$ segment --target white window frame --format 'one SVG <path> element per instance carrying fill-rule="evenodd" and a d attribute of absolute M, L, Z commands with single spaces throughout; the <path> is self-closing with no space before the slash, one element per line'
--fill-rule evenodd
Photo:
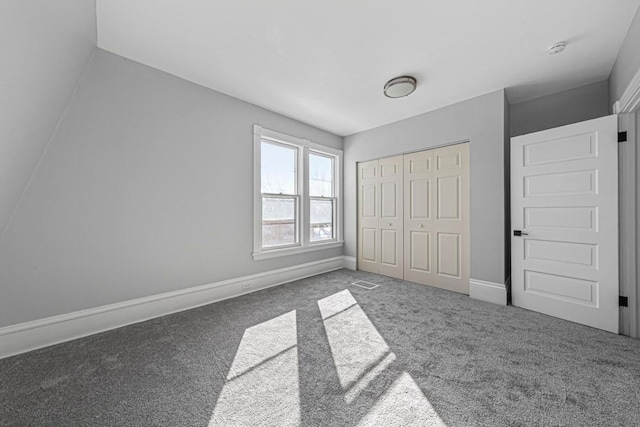
<path fill-rule="evenodd" d="M 254 226 L 253 259 L 258 260 L 278 257 L 343 246 L 342 221 L 342 199 L 341 188 L 343 151 L 311 142 L 306 139 L 302 139 L 254 125 Z M 297 222 L 298 242 L 294 245 L 267 247 L 262 247 L 262 213 L 261 160 L 261 147 L 263 139 L 278 144 L 298 147 L 297 184 L 299 200 Z M 334 232 L 334 238 L 312 242 L 310 240 L 310 220 L 309 173 L 309 151 L 334 158 L 334 197 L 335 201 Z"/>
<path fill-rule="evenodd" d="M 309 242 L 310 245 L 319 244 L 337 240 L 337 233 L 336 224 L 338 200 L 336 196 L 336 185 L 335 180 L 337 159 L 335 155 L 325 153 L 317 150 L 309 149 L 308 154 L 309 158 L 312 154 L 318 157 L 323 157 L 331 160 L 332 166 L 333 176 L 331 196 L 324 195 L 318 196 L 312 196 L 309 193 L 309 209 L 312 200 L 319 201 L 331 201 L 333 205 L 333 210 L 332 214 L 333 222 L 333 237 L 329 239 L 325 239 L 312 241 L 310 235 Z M 311 235 L 311 215 L 309 215 L 309 232 Z"/>

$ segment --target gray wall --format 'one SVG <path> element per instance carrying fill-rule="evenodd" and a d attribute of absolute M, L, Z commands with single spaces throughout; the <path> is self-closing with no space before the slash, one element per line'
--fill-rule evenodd
<path fill-rule="evenodd" d="M 0 50 L 2 57 L 0 68 L 0 237 L 5 228 L 17 202 L 46 146 L 80 78 L 83 68 L 95 48 L 96 36 L 95 2 L 84 0 L 1 0 L 0 5 Z"/>
<path fill-rule="evenodd" d="M 345 192 L 345 255 L 356 256 L 357 245 L 356 212 L 356 162 L 380 158 L 466 140 L 470 141 L 471 188 L 470 192 L 471 222 L 471 278 L 500 283 L 505 283 L 505 217 L 504 164 L 505 100 L 504 91 L 500 90 L 431 112 L 346 137 L 344 142 L 345 152 L 344 182 Z"/>
<path fill-rule="evenodd" d="M 341 138 L 260 108 L 98 49 L 83 78 L 78 91 L 0 246 L 0 282 L 3 288 L 0 303 L 0 327 L 12 324 L 293 265 L 343 254 L 341 248 L 271 260 L 252 261 L 253 123 L 336 148 L 343 148 Z"/>
<path fill-rule="evenodd" d="M 611 109 L 613 105 L 621 96 L 633 77 L 640 68 L 640 8 L 633 21 L 625 39 L 609 77 L 609 108 Z"/>
<path fill-rule="evenodd" d="M 592 119 L 608 115 L 610 109 L 608 95 L 608 81 L 604 81 L 549 95 L 516 104 L 512 104 L 510 108 L 510 130 L 511 136 L 517 136 Z"/>

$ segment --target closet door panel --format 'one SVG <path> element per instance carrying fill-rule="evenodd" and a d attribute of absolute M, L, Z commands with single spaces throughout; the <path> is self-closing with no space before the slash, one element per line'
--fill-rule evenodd
<path fill-rule="evenodd" d="M 433 201 L 434 175 L 433 150 L 420 152 L 404 155 L 404 187 L 405 191 L 404 206 L 404 252 L 405 256 L 404 271 L 404 279 L 423 284 L 433 284 L 433 221 L 434 205 Z"/>
<path fill-rule="evenodd" d="M 433 224 L 437 236 L 434 240 L 435 271 L 434 278 L 434 286 L 467 294 L 469 286 L 469 204 L 468 200 L 469 184 L 469 143 L 464 143 L 440 148 L 433 150 L 435 168 L 434 172 L 435 188 L 436 193 L 434 198 L 436 217 Z"/>
<path fill-rule="evenodd" d="M 402 279 L 404 275 L 403 270 L 403 226 L 404 222 L 403 213 L 403 201 L 404 197 L 403 184 L 403 156 L 397 156 L 379 160 L 379 172 L 380 204 L 381 208 L 378 226 L 380 233 L 380 256 L 379 273 L 389 276 Z"/>
<path fill-rule="evenodd" d="M 430 244 L 430 232 L 413 231 L 409 231 L 409 249 L 407 253 L 409 254 L 409 262 L 405 267 L 406 269 L 414 272 L 427 274 L 431 273 L 431 264 L 430 255 L 431 251 Z"/>
<path fill-rule="evenodd" d="M 358 164 L 358 247 L 357 268 L 361 270 L 375 273 L 379 272 L 380 251 L 379 232 L 378 226 L 380 205 L 379 194 L 379 182 L 378 161 L 363 162 Z"/>

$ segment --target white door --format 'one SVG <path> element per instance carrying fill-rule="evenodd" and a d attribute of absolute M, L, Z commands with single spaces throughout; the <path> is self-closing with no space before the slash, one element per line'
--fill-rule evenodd
<path fill-rule="evenodd" d="M 440 148 L 433 150 L 433 177 L 434 182 L 433 207 L 433 261 L 435 273 L 435 279 L 434 286 L 466 294 L 469 293 L 469 177 L 470 170 L 469 161 L 469 143 L 463 143 Z"/>
<path fill-rule="evenodd" d="M 379 273 L 396 278 L 403 279 L 403 179 L 403 156 L 397 156 L 379 160 L 379 192 L 380 196 L 379 239 L 380 254 Z"/>
<path fill-rule="evenodd" d="M 511 139 L 511 221 L 513 230 L 512 241 L 512 301 L 514 305 L 616 333 L 619 327 L 618 310 L 618 245 L 617 116 L 609 116 L 580 123 L 517 137 Z"/>
<path fill-rule="evenodd" d="M 358 254 L 357 265 L 358 269 L 374 273 L 378 273 L 379 257 L 379 231 L 378 227 L 379 217 L 379 203 L 378 186 L 379 182 L 378 169 L 378 160 L 373 161 L 358 163 Z"/>
<path fill-rule="evenodd" d="M 404 213 L 405 217 L 404 226 L 404 279 L 410 281 L 423 284 L 432 285 L 435 281 L 432 257 L 433 251 L 432 246 L 434 230 L 433 221 L 434 188 L 433 177 L 433 150 L 430 150 L 404 155 Z"/>

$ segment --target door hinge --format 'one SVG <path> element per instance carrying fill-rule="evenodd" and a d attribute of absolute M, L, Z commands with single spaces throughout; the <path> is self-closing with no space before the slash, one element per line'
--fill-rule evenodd
<path fill-rule="evenodd" d="M 619 296 L 619 306 L 624 307 L 628 307 L 628 297 L 626 296 Z"/>
<path fill-rule="evenodd" d="M 618 132 L 618 142 L 627 142 L 627 131 L 622 131 L 624 132 Z"/>

